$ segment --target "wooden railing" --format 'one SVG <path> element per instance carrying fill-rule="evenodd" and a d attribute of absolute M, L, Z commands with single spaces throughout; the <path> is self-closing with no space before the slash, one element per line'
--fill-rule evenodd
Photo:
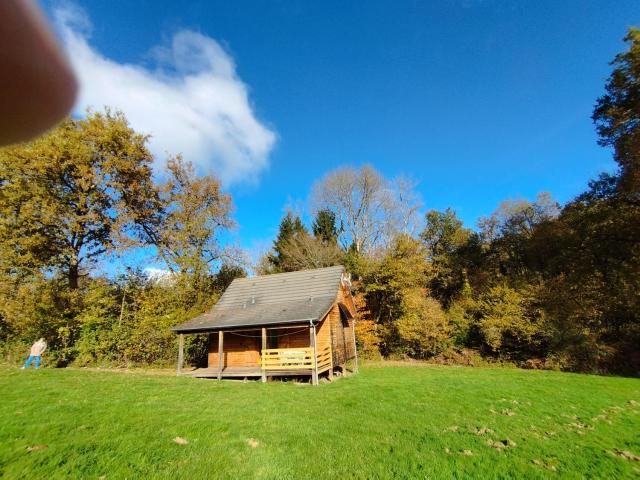
<path fill-rule="evenodd" d="M 261 362 L 263 370 L 279 370 L 312 369 L 315 367 L 313 356 L 313 348 L 308 347 L 302 348 L 270 349 L 262 350 Z M 332 357 L 331 346 L 325 348 L 317 352 L 317 364 L 318 372 L 322 372 L 332 367 Z"/>
<path fill-rule="evenodd" d="M 313 349 L 309 347 L 305 348 L 270 349 L 262 350 L 262 368 L 265 370 L 283 370 L 310 369 L 314 368 Z"/>
<path fill-rule="evenodd" d="M 321 350 L 318 350 L 317 355 L 317 364 L 318 372 L 322 372 L 331 368 L 332 364 L 332 359 L 331 348 L 332 347 L 328 346 Z"/>

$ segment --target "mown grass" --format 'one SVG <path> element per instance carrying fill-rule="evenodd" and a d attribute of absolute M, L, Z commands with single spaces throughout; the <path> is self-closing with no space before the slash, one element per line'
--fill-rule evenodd
<path fill-rule="evenodd" d="M 362 367 L 360 374 L 314 388 L 306 385 L 203 380 L 156 375 L 46 369 L 38 371 L 0 370 L 0 478 L 249 478 L 270 479 L 335 478 L 628 478 L 640 476 L 640 463 L 628 455 L 640 455 L 640 380 L 635 379 L 491 368 L 417 367 Z M 185 438 L 187 445 L 174 443 L 175 437 Z"/>

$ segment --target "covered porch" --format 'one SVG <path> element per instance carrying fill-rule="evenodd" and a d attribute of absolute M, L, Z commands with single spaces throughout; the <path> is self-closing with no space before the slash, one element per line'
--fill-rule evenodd
<path fill-rule="evenodd" d="M 332 352 L 330 342 L 323 342 L 319 345 L 318 336 L 321 326 L 317 329 L 315 324 L 305 324 L 244 329 L 224 329 L 200 331 L 209 335 L 209 343 L 207 367 L 190 370 L 184 370 L 184 333 L 179 333 L 178 375 L 200 378 L 260 378 L 265 383 L 269 377 L 297 376 L 309 376 L 312 384 L 318 384 L 318 376 L 327 372 L 330 379 L 333 374 Z"/>

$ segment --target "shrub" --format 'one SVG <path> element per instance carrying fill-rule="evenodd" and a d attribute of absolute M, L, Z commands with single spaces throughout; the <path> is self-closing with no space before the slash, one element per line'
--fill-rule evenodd
<path fill-rule="evenodd" d="M 508 356 L 530 350 L 539 342 L 542 335 L 542 328 L 541 315 L 537 313 L 530 300 L 520 292 L 506 285 L 499 285 L 491 288 L 482 295 L 478 306 L 480 315 L 479 328 L 485 346 L 493 353 L 500 352 Z"/>
<path fill-rule="evenodd" d="M 404 313 L 396 323 L 397 332 L 403 349 L 410 357 L 422 359 L 432 357 L 445 350 L 449 343 L 449 325 L 446 316 L 439 303 L 434 299 L 426 296 L 423 290 L 413 289 L 404 293 L 402 304 Z"/>

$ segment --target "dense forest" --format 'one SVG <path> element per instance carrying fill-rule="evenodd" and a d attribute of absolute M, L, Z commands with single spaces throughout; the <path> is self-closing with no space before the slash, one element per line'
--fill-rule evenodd
<path fill-rule="evenodd" d="M 361 317 L 357 325 L 360 351 L 368 357 L 431 359 L 454 362 L 505 361 L 528 367 L 638 375 L 640 363 L 640 30 L 631 29 L 626 38 L 629 48 L 614 59 L 604 94 L 596 101 L 592 118 L 602 146 L 610 149 L 619 168 L 593 179 L 577 197 L 562 206 L 544 191 L 534 200 L 505 200 L 473 229 L 465 227 L 452 209 L 422 213 L 415 183 L 409 178 L 386 179 L 372 166 L 338 168 L 317 181 L 310 193 L 309 212 L 287 212 L 271 249 L 254 265 L 247 265 L 241 252 L 225 243 L 226 233 L 234 225 L 232 200 L 213 175 L 200 176 L 179 155 L 170 159 L 161 181 L 154 176 L 146 137 L 132 130 L 123 114 L 115 111 L 88 112 L 85 119 L 70 119 L 34 142 L 0 149 L 0 352 L 9 362 L 20 362 L 34 338 L 44 336 L 51 346 L 47 356 L 50 365 L 165 365 L 175 360 L 176 339 L 169 328 L 211 307 L 233 278 L 253 272 L 266 274 L 342 264 L 350 271 Z M 168 273 L 154 277 L 130 267 L 114 277 L 99 273 L 100 262 L 126 263 L 127 253 L 139 248 L 152 252 Z M 192 337 L 186 347 L 192 362 L 200 361 L 204 339 Z"/>

